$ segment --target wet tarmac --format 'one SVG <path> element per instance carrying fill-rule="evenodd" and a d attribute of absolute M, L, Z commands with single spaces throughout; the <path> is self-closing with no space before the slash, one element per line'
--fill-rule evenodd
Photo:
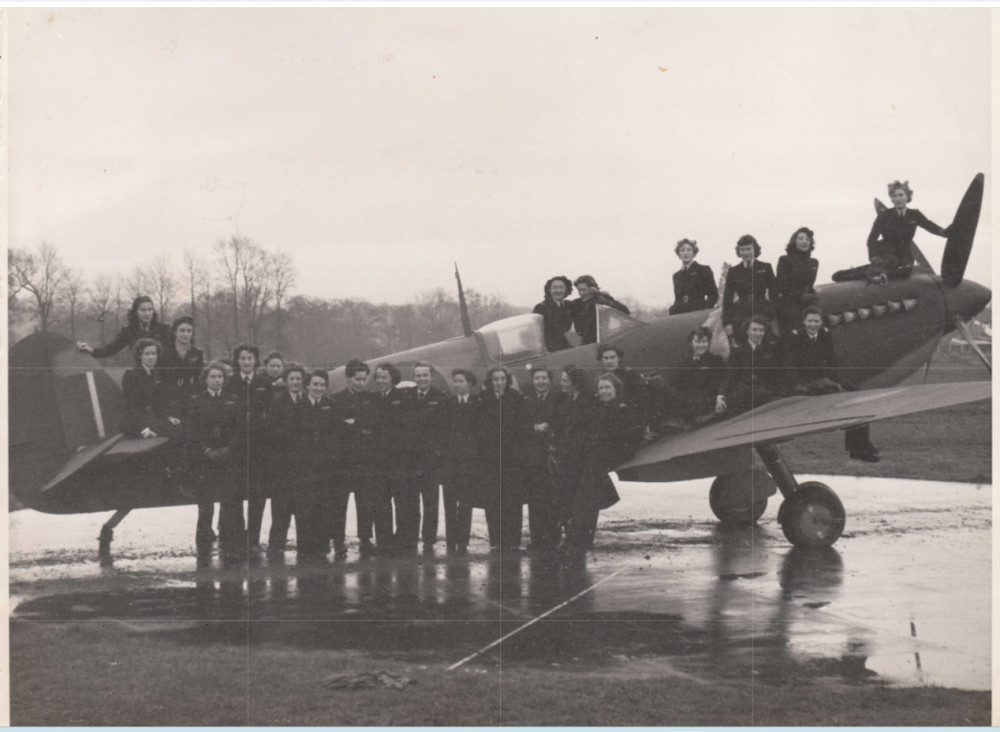
<path fill-rule="evenodd" d="M 466 557 L 446 557 L 441 541 L 434 556 L 361 560 L 352 546 L 347 562 L 297 567 L 293 550 L 281 564 L 262 559 L 233 566 L 196 567 L 193 544 L 195 507 L 135 511 L 116 530 L 113 567 L 101 567 L 95 559 L 101 515 L 53 516 L 23 510 L 10 515 L 12 621 L 113 621 L 129 633 L 155 632 L 164 643 L 271 643 L 290 648 L 326 648 L 419 660 L 429 655 L 454 663 L 573 597 L 580 596 L 468 664 L 519 664 L 613 674 L 637 673 L 653 668 L 698 679 L 801 678 L 984 690 L 990 688 L 991 486 L 839 477 L 821 479 L 838 491 L 848 511 L 848 523 L 842 539 L 831 549 L 815 553 L 791 548 L 776 522 L 777 499 L 756 528 L 721 530 L 706 505 L 708 481 L 670 484 L 620 484 L 621 504 L 603 513 L 595 552 L 582 561 L 568 561 L 551 554 L 490 555 L 481 511 L 475 512 L 471 553 Z"/>

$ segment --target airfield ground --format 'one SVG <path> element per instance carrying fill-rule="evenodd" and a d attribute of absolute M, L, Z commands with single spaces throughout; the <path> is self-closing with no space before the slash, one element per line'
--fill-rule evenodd
<path fill-rule="evenodd" d="M 831 553 L 812 557 L 788 549 L 770 507 L 760 527 L 731 535 L 717 530 L 698 496 L 680 506 L 642 499 L 605 519 L 597 550 L 580 574 L 529 556 L 501 566 L 482 552 L 468 561 L 443 560 L 415 565 L 348 563 L 341 577 L 336 567 L 323 568 L 318 587 L 294 569 L 210 570 L 207 581 L 196 572 L 184 542 L 131 516 L 115 541 L 122 558 L 111 571 L 96 570 L 92 556 L 97 517 L 40 517 L 81 533 L 80 549 L 38 546 L 12 558 L 11 719 L 17 725 L 667 725 L 989 725 L 989 652 L 991 405 L 983 402 L 882 422 L 872 429 L 884 459 L 878 465 L 845 460 L 840 435 L 817 435 L 786 446 L 786 458 L 796 471 L 833 475 L 888 476 L 967 483 L 950 489 L 903 484 L 843 487 L 851 525 Z M 453 672 L 446 667 L 626 564 L 629 572 Z M 403 689 L 331 690 L 323 682 L 332 674 L 378 670 L 408 677 L 415 682 Z"/>

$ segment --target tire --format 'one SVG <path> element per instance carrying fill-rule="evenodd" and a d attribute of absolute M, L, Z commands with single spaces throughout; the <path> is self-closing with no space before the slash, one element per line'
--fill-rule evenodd
<path fill-rule="evenodd" d="M 768 501 L 767 496 L 750 504 L 744 503 L 734 503 L 732 499 L 734 493 L 738 491 L 742 492 L 741 488 L 733 483 L 733 476 L 725 475 L 716 478 L 710 489 L 709 498 L 710 507 L 714 515 L 719 519 L 722 524 L 730 526 L 751 526 L 765 513 Z"/>
<path fill-rule="evenodd" d="M 800 485 L 798 490 L 782 504 L 779 514 L 779 521 L 786 537 L 794 546 L 812 548 L 832 546 L 842 535 L 846 520 L 846 513 L 842 503 L 834 491 L 824 484 L 816 482 L 808 482 Z"/>

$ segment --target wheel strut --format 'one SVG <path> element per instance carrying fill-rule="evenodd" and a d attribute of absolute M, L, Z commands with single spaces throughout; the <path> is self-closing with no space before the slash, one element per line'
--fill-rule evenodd
<path fill-rule="evenodd" d="M 99 558 L 102 564 L 109 564 L 111 561 L 111 544 L 114 534 L 114 528 L 118 526 L 125 517 L 130 513 L 131 509 L 119 509 L 102 525 L 99 537 Z"/>
<path fill-rule="evenodd" d="M 784 498 L 788 499 L 799 490 L 799 485 L 794 475 L 776 445 L 769 443 L 755 445 L 756 449 L 771 476 L 775 481 Z"/>

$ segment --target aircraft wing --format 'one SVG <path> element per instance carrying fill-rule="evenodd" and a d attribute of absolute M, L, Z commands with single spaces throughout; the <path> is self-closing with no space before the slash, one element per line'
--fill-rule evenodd
<path fill-rule="evenodd" d="M 752 467 L 753 455 L 747 448 L 763 443 L 786 441 L 799 436 L 839 429 L 847 429 L 883 419 L 991 398 L 991 381 L 906 386 L 814 396 L 797 396 L 774 401 L 731 419 L 707 425 L 688 432 L 666 437 L 642 448 L 635 457 L 616 470 L 620 479 L 650 482 L 683 480 L 713 476 Z"/>

